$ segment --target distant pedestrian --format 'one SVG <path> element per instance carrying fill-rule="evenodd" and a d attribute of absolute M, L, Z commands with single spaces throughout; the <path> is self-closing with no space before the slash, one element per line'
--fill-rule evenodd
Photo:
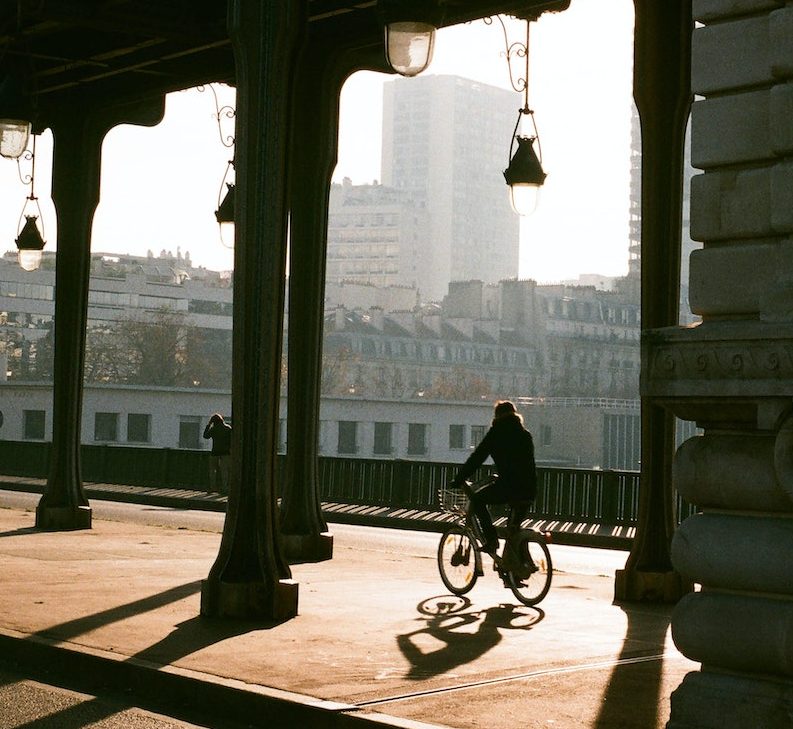
<path fill-rule="evenodd" d="M 212 447 L 210 457 L 210 490 L 224 494 L 228 494 L 230 463 L 231 434 L 232 428 L 224 420 L 221 414 L 215 412 L 210 418 L 203 432 L 203 439 L 212 439 Z"/>

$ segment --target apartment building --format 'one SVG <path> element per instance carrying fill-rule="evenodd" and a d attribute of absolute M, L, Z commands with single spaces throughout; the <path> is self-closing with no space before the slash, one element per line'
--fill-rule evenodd
<path fill-rule="evenodd" d="M 423 75 L 409 79 L 399 78 L 386 82 L 383 93 L 382 162 L 382 181 L 384 185 L 410 194 L 415 203 L 425 205 L 427 220 L 428 259 L 417 284 L 424 299 L 438 301 L 446 292 L 449 282 L 479 279 L 491 284 L 518 275 L 519 251 L 519 218 L 510 208 L 503 172 L 508 163 L 508 144 L 521 102 L 515 92 L 451 75 Z"/>

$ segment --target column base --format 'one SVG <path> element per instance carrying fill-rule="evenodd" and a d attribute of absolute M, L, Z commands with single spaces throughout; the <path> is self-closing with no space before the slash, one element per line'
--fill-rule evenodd
<path fill-rule="evenodd" d="M 36 528 L 49 531 L 62 531 L 90 529 L 92 525 L 92 508 L 88 506 L 51 506 L 39 504 L 36 510 Z"/>
<path fill-rule="evenodd" d="M 747 729 L 780 729 L 790 726 L 790 718 L 793 713 L 793 682 L 787 681 L 774 682 L 729 675 L 699 672 L 688 673 L 680 685 L 671 695 L 671 713 L 667 729 Z"/>
<path fill-rule="evenodd" d="M 291 564 L 320 562 L 332 559 L 333 553 L 333 535 L 327 532 L 301 535 L 281 534 L 281 542 L 282 552 L 287 561 Z"/>
<path fill-rule="evenodd" d="M 279 580 L 270 585 L 263 582 L 230 583 L 214 579 L 202 580 L 201 599 L 201 615 L 209 617 L 281 621 L 297 616 L 298 604 L 298 583 L 293 580 Z"/>
<path fill-rule="evenodd" d="M 626 570 L 616 571 L 614 598 L 615 602 L 646 602 L 674 604 L 693 589 L 693 584 L 674 571 L 658 572 L 652 571 Z"/>

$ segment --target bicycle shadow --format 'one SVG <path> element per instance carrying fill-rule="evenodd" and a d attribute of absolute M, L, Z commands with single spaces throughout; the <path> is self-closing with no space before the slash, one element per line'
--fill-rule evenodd
<path fill-rule="evenodd" d="M 418 612 L 425 616 L 424 625 L 416 630 L 397 636 L 397 645 L 410 664 L 410 668 L 404 677 L 411 680 L 421 680 L 437 676 L 474 661 L 495 647 L 502 639 L 502 630 L 530 630 L 544 618 L 545 614 L 540 608 L 503 604 L 481 610 L 469 610 L 471 603 L 467 597 L 439 596 L 422 601 L 417 607 Z"/>

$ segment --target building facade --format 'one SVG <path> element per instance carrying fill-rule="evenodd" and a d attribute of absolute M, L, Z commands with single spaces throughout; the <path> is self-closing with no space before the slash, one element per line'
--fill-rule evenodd
<path fill-rule="evenodd" d="M 323 397 L 320 408 L 319 455 L 350 458 L 399 459 L 452 463 L 462 462 L 483 437 L 492 419 L 492 400 L 442 402 L 428 398 L 370 400 L 356 395 Z M 211 413 L 221 412 L 230 424 L 231 391 L 96 384 L 85 387 L 81 442 L 94 445 L 207 450 L 212 443 L 201 436 Z M 523 398 L 516 403 L 534 437 L 536 458 L 541 466 L 637 470 L 639 455 L 639 400 L 564 398 Z M 15 382 L 0 383 L 1 441 L 51 441 L 52 413 L 52 390 L 48 384 Z M 287 452 L 287 404 L 285 395 L 280 402 L 279 453 Z"/>
<path fill-rule="evenodd" d="M 409 286 L 426 291 L 430 245 L 428 217 L 425 204 L 414 199 L 409 192 L 376 184 L 354 186 L 347 177 L 342 184 L 333 184 L 330 191 L 326 267 L 326 283 L 352 282 L 372 284 L 379 287 L 394 286 Z"/>
<path fill-rule="evenodd" d="M 326 394 L 352 394 L 373 399 L 429 397 L 450 400 L 537 397 L 564 397 L 632 399 L 638 395 L 640 314 L 638 304 L 619 290 L 603 292 L 591 287 L 557 285 L 541 286 L 534 282 L 513 280 L 487 286 L 481 281 L 453 282 L 441 305 L 387 311 L 377 305 L 367 309 L 339 305 L 326 315 L 323 390 Z"/>
<path fill-rule="evenodd" d="M 515 93 L 455 76 L 429 75 L 408 79 L 398 79 L 385 83 L 383 93 L 382 184 L 410 193 L 414 200 L 425 205 L 427 217 L 428 260 L 423 279 L 418 283 L 423 300 L 440 300 L 451 281 L 479 279 L 491 284 L 518 275 L 519 243 L 519 220 L 509 205 L 507 188 L 502 173 L 508 163 L 508 145 L 521 101 Z"/>

